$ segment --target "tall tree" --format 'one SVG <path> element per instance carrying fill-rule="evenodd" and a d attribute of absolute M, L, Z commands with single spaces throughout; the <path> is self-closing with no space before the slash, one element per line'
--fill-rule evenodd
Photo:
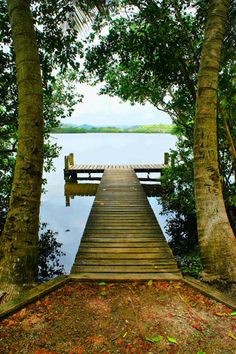
<path fill-rule="evenodd" d="M 35 32 L 33 26 L 33 21 L 30 9 L 30 0 L 8 0 L 8 10 L 11 27 L 16 60 L 18 91 L 18 137 L 18 150 L 14 174 L 13 184 L 10 201 L 10 206 L 1 241 L 1 281 L 6 283 L 31 284 L 37 281 L 37 251 L 40 201 L 43 165 L 43 95 L 40 65 Z"/>
<path fill-rule="evenodd" d="M 201 56 L 198 82 L 197 99 L 196 104 L 194 152 L 195 168 L 194 176 L 195 180 L 195 196 L 197 216 L 198 234 L 200 248 L 205 268 L 203 277 L 207 280 L 215 280 L 219 279 L 231 282 L 236 282 L 236 240 L 228 220 L 225 208 L 220 177 L 218 159 L 217 132 L 217 100 L 218 80 L 220 65 L 222 45 L 224 38 L 228 14 L 230 6 L 230 0 L 212 0 L 210 4 Z"/>
<path fill-rule="evenodd" d="M 37 257 L 38 249 L 38 241 L 39 213 L 42 181 L 43 159 L 43 92 L 39 57 L 32 15 L 30 9 L 31 0 L 8 0 L 8 10 L 12 33 L 16 62 L 18 90 L 18 149 L 10 201 L 10 206 L 1 239 L 0 260 L 0 279 L 1 283 L 8 283 L 17 284 L 21 287 L 25 285 L 32 286 L 37 280 L 38 261 Z M 81 6 L 81 14 L 85 14 L 77 20 L 88 18 L 86 14 L 88 10 L 95 6 L 98 7 L 102 6 L 103 1 L 89 1 Z"/>

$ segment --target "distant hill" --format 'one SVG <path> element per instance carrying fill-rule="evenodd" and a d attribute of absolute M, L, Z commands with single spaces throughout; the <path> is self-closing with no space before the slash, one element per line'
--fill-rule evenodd
<path fill-rule="evenodd" d="M 82 125 L 78 125 L 80 126 L 76 125 L 76 127 L 84 129 L 90 129 L 94 127 L 92 125 L 84 124 Z"/>
<path fill-rule="evenodd" d="M 73 124 L 62 124 L 61 127 L 53 129 L 51 133 L 168 133 L 173 134 L 175 129 L 173 125 L 164 124 L 148 125 L 144 125 L 126 126 L 125 128 L 120 126 L 97 127 L 85 124 L 78 126 L 77 126 Z"/>

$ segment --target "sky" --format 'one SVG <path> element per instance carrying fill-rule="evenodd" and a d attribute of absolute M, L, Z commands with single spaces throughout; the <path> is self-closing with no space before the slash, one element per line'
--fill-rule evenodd
<path fill-rule="evenodd" d="M 99 86 L 93 87 L 81 83 L 77 88 L 78 93 L 83 94 L 84 96 L 83 102 L 76 105 L 74 113 L 70 119 L 63 120 L 63 124 L 72 124 L 81 125 L 85 124 L 97 126 L 127 126 L 140 125 L 163 124 L 171 124 L 171 118 L 166 114 L 158 110 L 150 104 L 143 105 L 137 104 L 133 106 L 128 103 L 124 103 L 118 98 L 105 95 L 98 96 L 97 92 L 99 91 Z"/>

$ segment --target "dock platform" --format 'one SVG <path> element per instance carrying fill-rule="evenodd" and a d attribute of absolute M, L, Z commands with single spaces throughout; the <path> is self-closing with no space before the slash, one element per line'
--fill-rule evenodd
<path fill-rule="evenodd" d="M 71 277 L 75 279 L 86 280 L 147 280 L 151 279 L 162 280 L 174 280 L 183 278 L 180 271 L 153 212 L 143 188 L 136 175 L 134 167 L 123 167 L 121 168 L 111 167 L 109 168 L 104 168 L 103 176 L 97 190 L 96 195 L 73 266 L 71 272 Z"/>
<path fill-rule="evenodd" d="M 102 178 L 98 177 L 91 178 L 91 174 L 102 174 L 106 170 L 122 170 L 131 169 L 138 173 L 148 173 L 148 178 L 142 178 L 143 181 L 152 181 L 157 180 L 149 178 L 150 173 L 158 173 L 161 175 L 164 168 L 168 165 L 169 161 L 169 154 L 167 153 L 164 154 L 164 164 L 129 164 L 125 165 L 117 164 L 105 164 L 107 165 L 99 164 L 74 164 L 74 156 L 72 153 L 65 157 L 64 179 L 67 181 L 72 181 L 88 179 L 99 180 Z M 88 174 L 90 178 L 85 178 L 84 174 Z"/>

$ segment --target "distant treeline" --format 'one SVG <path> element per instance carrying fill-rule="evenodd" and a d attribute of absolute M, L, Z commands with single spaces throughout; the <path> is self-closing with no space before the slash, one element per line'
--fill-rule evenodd
<path fill-rule="evenodd" d="M 144 125 L 136 126 L 128 128 L 110 127 L 91 127 L 87 128 L 70 126 L 63 126 L 56 128 L 52 129 L 52 133 L 167 133 L 174 134 L 175 128 L 174 126 L 165 124 L 158 124 L 156 125 Z"/>

